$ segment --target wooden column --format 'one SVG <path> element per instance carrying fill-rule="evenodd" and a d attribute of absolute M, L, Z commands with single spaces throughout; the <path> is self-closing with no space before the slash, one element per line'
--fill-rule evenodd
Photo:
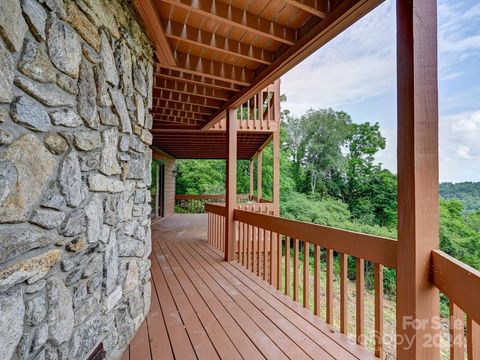
<path fill-rule="evenodd" d="M 280 117 L 280 80 L 277 80 L 274 85 L 275 85 L 274 100 L 274 113 L 275 121 L 278 125 L 277 131 L 273 132 L 273 181 L 272 198 L 274 205 L 274 214 L 279 217 L 280 195 L 280 133 L 280 126 L 281 122 Z"/>
<path fill-rule="evenodd" d="M 257 200 L 259 203 L 262 197 L 262 151 L 259 151 L 257 155 Z"/>
<path fill-rule="evenodd" d="M 437 43 L 437 0 L 397 0 L 397 67 L 398 145 L 397 149 L 398 169 L 398 246 L 397 271 L 397 360 L 428 359 L 439 359 L 439 349 L 432 346 L 438 339 L 438 329 L 434 320 L 439 316 L 439 293 L 429 280 L 431 260 L 431 250 L 439 248 L 438 149 Z"/>
<path fill-rule="evenodd" d="M 155 208 L 154 212 L 155 218 L 158 218 L 159 216 L 159 210 L 160 206 L 159 201 L 160 201 L 159 197 L 160 187 L 160 178 L 159 180 L 160 175 L 160 171 L 159 170 L 160 168 L 157 162 L 156 165 L 155 178 L 156 184 L 155 203 Z"/>
<path fill-rule="evenodd" d="M 254 195 L 254 162 L 251 158 L 249 161 L 249 172 L 250 188 L 249 195 L 252 196 Z"/>
<path fill-rule="evenodd" d="M 226 207 L 225 236 L 225 261 L 233 261 L 235 252 L 234 246 L 235 242 L 235 232 L 234 211 L 237 201 L 236 185 L 237 159 L 237 122 L 236 109 L 229 109 L 227 112 L 227 148 L 226 171 Z"/>

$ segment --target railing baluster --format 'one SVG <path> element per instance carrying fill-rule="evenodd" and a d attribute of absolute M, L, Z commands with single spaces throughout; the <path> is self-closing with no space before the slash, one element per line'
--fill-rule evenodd
<path fill-rule="evenodd" d="M 340 256 L 340 331 L 344 334 L 348 334 L 348 280 L 347 276 L 348 272 L 348 255 L 342 253 L 338 256 Z"/>
<path fill-rule="evenodd" d="M 465 313 L 450 299 L 450 360 L 464 360 L 465 350 L 464 327 L 465 329 Z"/>
<path fill-rule="evenodd" d="M 266 229 L 263 229 L 263 278 L 266 282 L 267 281 L 269 280 L 267 276 L 268 268 L 268 244 L 266 234 L 267 234 Z"/>
<path fill-rule="evenodd" d="M 333 250 L 327 248 L 327 262 L 326 267 L 327 265 L 326 273 L 327 271 L 326 278 L 326 321 L 328 324 L 333 325 Z"/>
<path fill-rule="evenodd" d="M 237 222 L 237 228 L 238 250 L 238 254 L 237 261 L 241 264 L 243 260 L 243 256 L 242 252 L 243 246 L 241 232 L 242 227 L 240 222 Z"/>
<path fill-rule="evenodd" d="M 286 242 L 285 247 L 285 294 L 288 296 L 292 295 L 291 294 L 291 290 L 290 279 L 291 275 L 290 266 L 291 268 L 290 261 L 290 241 L 291 241 L 290 237 L 286 236 L 285 239 Z"/>
<path fill-rule="evenodd" d="M 274 256 L 274 253 L 276 253 L 276 243 L 274 240 L 274 234 L 270 230 L 269 235 L 270 250 L 269 261 L 269 279 L 270 285 L 275 286 L 276 276 L 275 277 L 276 263 L 276 256 Z"/>
<path fill-rule="evenodd" d="M 253 240 L 253 265 L 252 272 L 257 273 L 258 276 L 257 269 L 257 258 L 258 244 L 256 236 L 258 231 L 255 230 L 259 228 L 254 227 L 253 230 L 252 238 Z"/>
<path fill-rule="evenodd" d="M 468 360 L 476 360 L 480 359 L 480 326 L 471 318 L 467 314 L 467 346 Z"/>
<path fill-rule="evenodd" d="M 251 225 L 247 225 L 247 269 L 249 269 L 252 271 L 253 271 L 252 262 L 252 254 L 253 248 L 252 250 L 251 233 Z"/>
<path fill-rule="evenodd" d="M 356 258 L 356 340 L 357 344 L 362 345 L 364 344 L 364 291 L 365 287 L 364 276 L 364 268 L 365 268 L 363 259 Z"/>
<path fill-rule="evenodd" d="M 248 268 L 248 248 L 247 250 L 248 242 L 248 236 L 246 233 L 248 226 L 246 223 L 243 223 L 243 232 L 242 230 L 243 238 L 243 259 L 242 265 Z"/>
<path fill-rule="evenodd" d="M 384 297 L 383 274 L 383 265 L 375 263 L 374 266 L 375 297 L 375 355 L 383 360 L 384 354 L 383 344 L 384 328 L 384 322 L 383 307 Z"/>
<path fill-rule="evenodd" d="M 314 245 L 314 314 L 318 316 L 320 315 L 320 246 L 318 245 Z"/>
<path fill-rule="evenodd" d="M 309 243 L 305 241 L 303 243 L 304 251 L 303 272 L 303 306 L 308 309 L 309 308 L 310 284 L 310 278 L 309 273 L 310 275 L 309 262 Z"/>
<path fill-rule="evenodd" d="M 281 286 L 282 263 L 282 237 L 283 236 L 278 233 L 276 234 L 277 240 L 277 264 L 276 262 L 277 270 L 277 274 L 276 272 L 277 280 L 277 289 L 280 290 Z"/>
<path fill-rule="evenodd" d="M 294 261 L 293 266 L 294 264 L 293 283 L 293 297 L 294 301 L 298 301 L 298 288 L 299 262 L 299 241 L 298 239 L 294 239 Z"/>

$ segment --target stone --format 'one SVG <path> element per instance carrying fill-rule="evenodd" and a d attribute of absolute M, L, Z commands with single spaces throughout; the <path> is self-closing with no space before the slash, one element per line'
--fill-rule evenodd
<path fill-rule="evenodd" d="M 130 141 L 129 148 L 134 151 L 140 153 L 144 153 L 146 150 L 146 146 L 142 143 L 138 137 L 134 136 L 130 139 Z"/>
<path fill-rule="evenodd" d="M 132 129 L 134 134 L 140 136 L 142 131 L 142 127 L 137 124 L 133 124 Z"/>
<path fill-rule="evenodd" d="M 82 46 L 82 52 L 85 58 L 91 63 L 96 65 L 96 64 L 100 63 L 101 59 L 100 57 L 94 49 L 89 45 L 85 43 L 83 43 Z"/>
<path fill-rule="evenodd" d="M 58 346 L 71 338 L 73 332 L 74 320 L 74 315 L 72 305 L 72 297 L 69 290 L 65 286 L 61 279 L 52 276 L 47 282 L 48 315 L 47 316 L 49 328 L 49 339 L 52 344 Z"/>
<path fill-rule="evenodd" d="M 129 150 L 130 144 L 130 140 L 129 136 L 125 135 L 122 135 L 120 139 L 119 144 L 118 146 L 119 150 L 125 152 Z"/>
<path fill-rule="evenodd" d="M 60 195 L 56 194 L 49 194 L 41 204 L 42 207 L 58 210 L 63 210 L 66 206 L 66 202 L 64 197 Z"/>
<path fill-rule="evenodd" d="M 47 113 L 44 108 L 28 98 L 28 97 L 23 96 L 17 98 L 11 107 L 11 115 L 13 120 L 18 123 L 30 129 L 44 132 L 49 130 L 51 126 L 50 120 Z"/>
<path fill-rule="evenodd" d="M 87 289 L 89 293 L 93 293 L 102 283 L 103 279 L 103 274 L 97 274 L 90 278 L 87 284 Z"/>
<path fill-rule="evenodd" d="M 138 124 L 143 127 L 145 122 L 145 108 L 143 99 L 139 94 L 135 94 L 136 110 L 136 119 Z"/>
<path fill-rule="evenodd" d="M 139 154 L 133 154 L 132 152 L 130 161 L 128 162 L 129 168 L 128 179 L 140 179 L 138 180 L 145 179 L 145 178 L 147 170 L 146 161 L 144 156 Z"/>
<path fill-rule="evenodd" d="M 75 308 L 79 307 L 84 299 L 86 298 L 87 294 L 87 287 L 85 282 L 82 282 L 74 287 L 73 296 L 72 300 L 74 308 Z"/>
<path fill-rule="evenodd" d="M 65 246 L 66 250 L 72 252 L 77 252 L 81 250 L 85 247 L 86 243 L 86 240 L 82 237 L 80 237 L 73 240 Z"/>
<path fill-rule="evenodd" d="M 120 236 L 118 239 L 118 252 L 119 256 L 124 257 L 142 257 L 145 251 L 145 246 L 143 241 L 136 240 L 130 237 L 126 236 Z"/>
<path fill-rule="evenodd" d="M 18 64 L 18 69 L 25 75 L 34 80 L 45 83 L 54 82 L 56 81 L 56 74 L 55 69 L 48 56 L 45 50 L 41 47 L 33 40 L 26 38 L 21 58 Z"/>
<path fill-rule="evenodd" d="M 101 45 L 100 54 L 103 60 L 102 63 L 102 68 L 107 82 L 115 86 L 117 86 L 119 82 L 119 76 L 116 68 L 113 54 L 112 49 L 110 45 L 110 41 L 109 40 L 103 31 L 101 34 Z"/>
<path fill-rule="evenodd" d="M 101 272 L 103 268 L 103 259 L 102 254 L 96 254 L 94 255 L 93 255 L 88 264 L 85 268 L 82 274 L 83 279 L 84 278 L 88 278 L 92 276 L 97 273 Z"/>
<path fill-rule="evenodd" d="M 77 95 L 78 92 L 77 79 L 73 79 L 67 75 L 64 74 L 60 72 L 56 72 L 56 83 L 60 88 L 73 95 Z"/>
<path fill-rule="evenodd" d="M 14 73 L 15 69 L 11 54 L 9 52 L 3 45 L 0 41 L 0 103 L 7 103 L 11 102 L 13 95 L 13 87 Z"/>
<path fill-rule="evenodd" d="M 79 158 L 81 171 L 86 172 L 94 170 L 96 170 L 99 168 L 100 160 L 100 152 L 98 151 L 92 151 L 88 152 L 84 152 L 79 154 Z"/>
<path fill-rule="evenodd" d="M 114 107 L 115 111 L 119 117 L 121 124 L 121 131 L 125 133 L 132 133 L 131 121 L 130 120 L 125 102 L 125 98 L 119 89 L 109 88 L 109 90 Z"/>
<path fill-rule="evenodd" d="M 62 154 L 68 150 L 68 144 L 64 138 L 60 135 L 56 133 L 48 133 L 45 137 L 44 141 L 47 148 L 54 154 L 58 155 Z"/>
<path fill-rule="evenodd" d="M 96 318 L 92 318 L 84 323 L 79 325 L 76 329 L 73 335 L 73 339 L 70 354 L 70 359 L 82 359 L 86 358 L 88 354 L 92 351 L 94 347 L 98 342 L 103 323 Z"/>
<path fill-rule="evenodd" d="M 115 56 L 117 67 L 120 77 L 120 81 L 121 87 L 125 96 L 129 97 L 133 95 L 132 65 L 132 60 L 130 51 L 125 41 L 122 41 L 117 48 L 115 52 Z"/>
<path fill-rule="evenodd" d="M 118 286 L 110 295 L 107 296 L 105 300 L 104 305 L 105 312 L 110 312 L 115 306 L 119 301 L 121 298 L 123 293 L 122 291 L 122 287 Z"/>
<path fill-rule="evenodd" d="M 140 137 L 141 141 L 148 145 L 152 145 L 153 141 L 153 137 L 152 133 L 148 130 L 146 129 L 142 129 L 142 132 Z"/>
<path fill-rule="evenodd" d="M 31 299 L 26 302 L 25 313 L 26 311 L 25 318 L 26 322 L 31 325 L 37 325 L 41 323 L 45 317 L 47 310 L 47 306 L 46 297 L 42 294 Z"/>
<path fill-rule="evenodd" d="M 87 320 L 89 316 L 100 311 L 101 307 L 100 305 L 101 295 L 101 291 L 96 291 L 92 296 L 88 297 L 79 308 L 75 310 L 75 326 L 79 325 L 83 323 Z"/>
<path fill-rule="evenodd" d="M 103 144 L 101 156 L 100 167 L 100 172 L 108 176 L 113 175 L 120 174 L 121 170 L 118 162 L 116 157 L 117 153 L 118 133 L 117 128 L 112 128 L 102 132 L 102 136 Z"/>
<path fill-rule="evenodd" d="M 149 114 L 146 115 L 145 122 L 145 126 L 144 126 L 145 128 L 150 130 L 151 128 L 152 130 L 153 124 L 153 115 L 149 113 Z"/>
<path fill-rule="evenodd" d="M 76 269 L 69 274 L 65 280 L 65 284 L 68 286 L 70 286 L 79 282 L 81 278 L 81 273 L 82 273 L 81 269 Z"/>
<path fill-rule="evenodd" d="M 22 291 L 18 289 L 9 293 L 1 294 L 0 297 L 0 347 L 3 360 L 4 359 L 11 359 L 22 336 L 23 332 L 23 323 L 25 310 Z"/>
<path fill-rule="evenodd" d="M 45 29 L 47 18 L 47 14 L 43 7 L 35 0 L 21 0 L 21 4 L 23 12 L 25 15 L 28 24 L 33 35 L 40 41 L 46 39 Z"/>
<path fill-rule="evenodd" d="M 78 112 L 85 122 L 87 126 L 93 129 L 98 129 L 99 125 L 97 114 L 96 101 L 96 86 L 92 66 L 85 61 L 81 62 L 78 86 Z"/>
<path fill-rule="evenodd" d="M 149 280 L 145 285 L 143 290 L 144 310 L 144 316 L 145 318 L 148 314 L 150 310 L 151 302 L 151 298 L 152 290 L 151 283 Z"/>
<path fill-rule="evenodd" d="M 32 294 L 43 290 L 46 286 L 46 280 L 42 279 L 41 279 L 32 284 L 28 284 L 24 289 L 25 289 L 25 293 L 30 294 Z"/>
<path fill-rule="evenodd" d="M 119 124 L 119 119 L 117 115 L 116 115 L 112 112 L 108 110 L 99 109 L 100 121 L 101 125 L 112 126 L 118 126 Z"/>
<path fill-rule="evenodd" d="M 85 151 L 93 150 L 99 148 L 102 144 L 100 133 L 96 131 L 84 131 L 82 132 L 74 133 L 74 144 L 77 149 Z"/>
<path fill-rule="evenodd" d="M 104 274 L 106 295 L 109 295 L 114 289 L 117 280 L 118 274 L 119 265 L 118 252 L 117 240 L 115 232 L 111 230 L 109 237 L 109 241 L 106 246 L 104 256 Z"/>
<path fill-rule="evenodd" d="M 65 218 L 65 213 L 53 210 L 39 209 L 38 210 L 34 210 L 30 219 L 30 222 L 38 225 L 42 227 L 47 229 L 51 229 L 55 228 L 61 224 Z"/>
<path fill-rule="evenodd" d="M 50 8 L 53 12 L 55 12 L 57 16 L 63 19 L 67 17 L 67 14 L 62 0 L 44 0 L 45 5 Z"/>
<path fill-rule="evenodd" d="M 48 332 L 48 323 L 44 323 L 38 327 L 35 332 L 33 336 L 31 347 L 31 352 L 34 353 L 41 349 L 43 345 L 47 342 L 49 333 Z M 35 360 L 41 356 L 42 356 L 42 351 L 36 358 L 35 356 Z M 39 359 L 44 359 L 44 356 Z"/>
<path fill-rule="evenodd" d="M 23 260 L 13 264 L 6 268 L 0 270 L 0 292 L 24 281 L 29 283 L 33 283 L 43 278 L 49 271 L 60 259 L 61 254 L 60 250 L 51 250 L 40 255 Z"/>
<path fill-rule="evenodd" d="M 130 315 L 134 318 L 135 318 L 142 313 L 143 313 L 143 301 L 141 292 L 139 288 L 138 287 L 135 289 L 129 294 L 128 299 L 128 304 Z"/>
<path fill-rule="evenodd" d="M 103 222 L 103 200 L 101 194 L 93 194 L 91 199 L 85 210 L 86 217 L 87 235 L 87 241 L 91 244 L 97 242 L 101 234 Z"/>
<path fill-rule="evenodd" d="M 140 276 L 139 268 L 138 264 L 136 260 L 133 260 L 128 263 L 128 268 L 126 276 L 124 282 L 123 287 L 124 293 L 127 293 L 131 291 L 136 288 L 139 284 L 139 274 Z"/>
<path fill-rule="evenodd" d="M 60 189 L 62 194 L 65 198 L 66 202 L 69 206 L 75 207 L 79 205 L 83 201 L 82 184 L 80 166 L 77 154 L 75 150 L 71 149 L 64 158 L 61 164 L 60 168 L 59 177 L 59 181 Z"/>
<path fill-rule="evenodd" d="M 50 113 L 50 117 L 54 125 L 58 126 L 62 126 L 70 128 L 74 128 L 82 125 L 83 123 L 81 117 L 77 113 L 70 109 L 62 109 Z"/>
<path fill-rule="evenodd" d="M 57 238 L 53 234 L 31 226 L 27 224 L 20 224 L 16 225 L 4 225 L 0 226 L 0 264 L 13 258 L 17 255 L 21 254 L 33 249 L 45 246 L 53 242 Z"/>
<path fill-rule="evenodd" d="M 78 7 L 73 1 L 69 1 L 68 3 L 67 11 L 68 15 L 67 19 L 77 31 L 80 36 L 98 52 L 100 48 L 101 40 L 95 25 L 91 23 L 87 17 Z"/>
<path fill-rule="evenodd" d="M 76 103 L 75 97 L 61 89 L 53 84 L 46 84 L 33 81 L 25 77 L 21 76 L 16 76 L 14 82 L 15 84 L 33 97 L 41 103 L 47 106 L 54 107 L 58 107 L 62 106 L 73 107 Z"/>
<path fill-rule="evenodd" d="M 61 71 L 74 78 L 78 77 L 79 66 L 81 61 L 82 49 L 79 37 L 75 32 L 55 16 L 51 16 L 47 23 L 47 44 L 50 57 L 54 65 Z M 57 0 L 51 0 L 51 2 L 57 2 Z M 58 0 L 58 4 L 62 2 L 62 0 Z"/>
<path fill-rule="evenodd" d="M 115 39 L 119 39 L 121 35 L 118 29 L 119 28 L 113 12 L 110 7 L 111 3 L 109 3 L 106 5 L 104 0 L 84 0 L 85 2 L 92 10 L 96 15 L 99 21 L 108 31 Z"/>
<path fill-rule="evenodd" d="M 57 349 L 53 347 L 50 343 L 47 343 L 44 349 L 45 359 L 46 360 L 58 360 L 58 354 Z"/>
<path fill-rule="evenodd" d="M 0 129 L 0 145 L 8 145 L 12 143 L 14 139 L 13 137 L 8 131 Z"/>
<path fill-rule="evenodd" d="M 134 69 L 133 74 L 134 84 L 134 88 L 145 98 L 148 96 L 147 85 L 145 77 L 143 72 L 139 65 Z"/>
<path fill-rule="evenodd" d="M 124 190 L 124 183 L 119 180 L 107 177 L 103 175 L 99 174 L 95 174 L 88 177 L 88 181 L 89 189 L 94 192 L 102 192 L 119 193 Z"/>
<path fill-rule="evenodd" d="M 85 232 L 86 228 L 85 209 L 81 208 L 75 210 L 68 215 L 62 227 L 61 233 L 66 237 L 70 237 L 77 236 Z"/>
<path fill-rule="evenodd" d="M 33 134 L 26 134 L 15 140 L 7 149 L 4 153 L 0 154 L 0 184 L 0 204 L 0 223 L 13 222 L 21 222 L 26 221 L 30 210 L 40 199 L 42 193 L 50 178 L 56 171 L 56 161 L 54 157 L 38 140 Z"/>
<path fill-rule="evenodd" d="M 7 47 L 13 52 L 17 52 L 21 50 L 24 38 L 27 31 L 28 27 L 22 15 L 20 4 L 19 0 L 2 0 L 0 3 L 0 35 L 3 39 Z"/>
<path fill-rule="evenodd" d="M 153 65 L 149 63 L 147 66 L 147 86 L 148 90 L 147 99 L 147 106 L 150 111 L 153 107 L 153 87 L 154 83 L 153 78 Z"/>
<path fill-rule="evenodd" d="M 110 96 L 108 92 L 108 87 L 103 70 L 98 66 L 93 67 L 95 81 L 97 88 L 97 102 L 99 106 L 106 107 L 110 107 L 112 104 Z"/>

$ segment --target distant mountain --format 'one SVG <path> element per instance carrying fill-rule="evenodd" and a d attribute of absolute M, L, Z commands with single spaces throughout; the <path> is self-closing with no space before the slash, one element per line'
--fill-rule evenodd
<path fill-rule="evenodd" d="M 466 212 L 470 212 L 480 210 L 480 182 L 470 182 L 452 183 L 446 182 L 440 184 L 440 196 L 445 199 L 459 199 L 464 204 Z"/>

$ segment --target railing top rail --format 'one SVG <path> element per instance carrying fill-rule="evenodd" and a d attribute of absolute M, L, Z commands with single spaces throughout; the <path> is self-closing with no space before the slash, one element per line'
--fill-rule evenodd
<path fill-rule="evenodd" d="M 393 268 L 396 268 L 397 254 L 397 241 L 391 239 L 345 230 L 309 223 L 258 213 L 235 209 L 235 220 L 239 221 L 277 233 L 301 240 L 359 258 L 367 260 Z"/>
<path fill-rule="evenodd" d="M 205 206 L 205 211 L 208 212 L 223 216 L 226 216 L 227 212 L 226 209 L 225 204 L 218 204 L 206 203 Z"/>
<path fill-rule="evenodd" d="M 480 324 L 480 272 L 466 264 L 452 257 L 440 250 L 434 250 L 432 253 L 432 282 L 434 285 L 478 324 Z"/>
<path fill-rule="evenodd" d="M 177 194 L 175 197 L 176 200 L 221 200 L 225 199 L 225 195 L 221 194 L 194 194 L 190 195 L 184 194 Z"/>

